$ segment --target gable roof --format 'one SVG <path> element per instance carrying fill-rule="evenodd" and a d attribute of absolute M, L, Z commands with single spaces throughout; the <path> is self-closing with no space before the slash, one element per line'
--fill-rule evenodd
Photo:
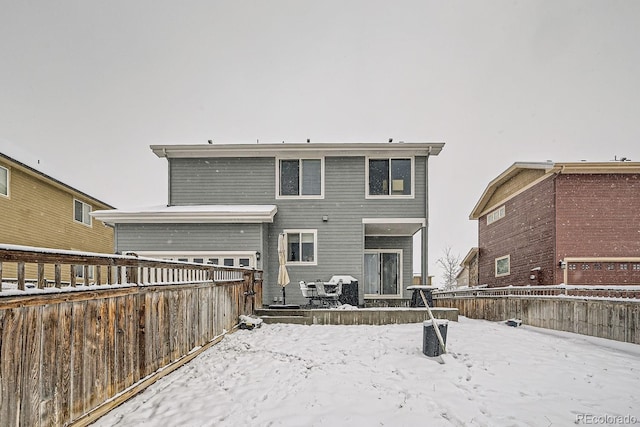
<path fill-rule="evenodd" d="M 0 157 L 11 163 L 16 167 L 20 169 L 29 175 L 41 178 L 47 181 L 52 185 L 64 191 L 75 193 L 83 197 L 88 200 L 103 206 L 114 209 L 114 207 L 84 192 L 61 181 L 44 172 L 40 165 L 40 161 L 21 147 L 16 144 L 0 138 Z"/>
<path fill-rule="evenodd" d="M 530 187 L 545 179 L 558 174 L 601 174 L 640 173 L 640 162 L 564 162 L 560 163 L 546 162 L 516 162 L 489 183 L 468 218 L 472 220 L 478 219 L 488 212 L 496 208 L 506 201 Z"/>
<path fill-rule="evenodd" d="M 438 155 L 445 143 L 435 143 L 393 142 L 391 143 L 267 143 L 245 144 L 218 144 L 172 145 L 150 145 L 151 150 L 159 157 L 174 158 L 201 158 L 224 157 L 259 157 L 333 155 L 338 156 L 419 156 Z"/>

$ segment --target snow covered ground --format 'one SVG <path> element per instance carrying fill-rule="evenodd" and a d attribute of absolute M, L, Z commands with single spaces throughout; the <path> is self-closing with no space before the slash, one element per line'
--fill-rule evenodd
<path fill-rule="evenodd" d="M 282 324 L 266 325 L 258 329 L 237 331 L 184 367 L 162 379 L 142 393 L 99 420 L 97 426 L 472 426 L 544 426 L 640 424 L 640 346 L 527 326 L 509 327 L 504 324 L 461 318 L 459 322 L 450 322 L 447 340 L 448 354 L 441 356 L 443 364 L 422 354 L 422 324 L 375 326 L 306 326 Z"/>

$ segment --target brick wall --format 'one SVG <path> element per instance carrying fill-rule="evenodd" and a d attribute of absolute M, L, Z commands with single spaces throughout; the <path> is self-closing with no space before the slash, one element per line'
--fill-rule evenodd
<path fill-rule="evenodd" d="M 557 262 L 565 257 L 640 257 L 640 174 L 568 174 L 557 176 Z M 568 271 L 568 283 L 573 284 L 640 284 L 640 271 L 633 267 L 636 263 L 606 262 L 577 263 Z"/>
<path fill-rule="evenodd" d="M 487 226 L 486 214 L 479 218 L 479 248 L 480 252 L 478 266 L 479 284 L 487 284 L 493 286 L 526 285 L 530 283 L 529 277 L 533 268 L 541 267 L 541 284 L 553 284 L 555 279 L 554 237 L 555 219 L 554 180 L 550 178 L 542 181 L 511 199 L 505 202 L 505 217 Z M 510 255 L 510 275 L 495 278 L 495 258 Z"/>

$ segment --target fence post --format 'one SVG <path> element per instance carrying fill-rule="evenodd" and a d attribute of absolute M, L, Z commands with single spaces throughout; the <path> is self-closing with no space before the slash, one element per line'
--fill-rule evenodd
<path fill-rule="evenodd" d="M 45 268 L 43 263 L 38 263 L 37 268 L 37 285 L 38 289 L 44 289 L 45 285 L 45 281 L 44 272 Z"/>
<path fill-rule="evenodd" d="M 75 265 L 70 265 L 70 286 L 72 287 L 76 287 L 76 280 L 75 269 Z"/>
<path fill-rule="evenodd" d="M 17 288 L 20 290 L 25 290 L 25 262 L 20 260 L 17 264 L 17 281 L 18 279 Z"/>
<path fill-rule="evenodd" d="M 61 288 L 61 264 L 57 263 L 55 264 L 54 265 L 54 277 L 55 285 L 53 285 L 57 288 Z"/>

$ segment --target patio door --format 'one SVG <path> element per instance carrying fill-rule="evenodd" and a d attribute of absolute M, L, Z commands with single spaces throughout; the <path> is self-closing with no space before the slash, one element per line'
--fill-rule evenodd
<path fill-rule="evenodd" d="M 401 278 L 402 250 L 366 250 L 364 256 L 364 274 L 365 278 L 364 285 L 365 297 L 384 296 L 401 296 L 401 288 L 402 282 Z"/>

